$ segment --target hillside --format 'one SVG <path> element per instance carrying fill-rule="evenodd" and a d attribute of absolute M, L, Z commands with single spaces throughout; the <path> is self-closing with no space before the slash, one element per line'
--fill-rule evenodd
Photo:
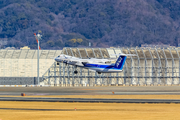
<path fill-rule="evenodd" d="M 90 43 L 91 41 L 94 47 L 124 46 L 140 46 L 140 44 L 168 44 L 177 46 L 178 42 L 180 42 L 180 31 L 179 27 L 180 9 L 180 0 L 12 0 L 0 0 L 0 39 L 4 38 L 8 38 L 8 46 L 13 46 L 18 48 L 22 46 L 27 45 L 33 48 L 38 47 L 34 38 L 33 33 L 38 31 L 44 36 L 40 43 L 42 49 L 59 49 L 65 46 L 68 47 L 84 46 L 88 46 L 89 41 Z"/>

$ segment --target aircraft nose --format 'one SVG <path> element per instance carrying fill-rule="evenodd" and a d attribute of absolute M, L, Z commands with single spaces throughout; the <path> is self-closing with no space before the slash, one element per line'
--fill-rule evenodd
<path fill-rule="evenodd" d="M 55 61 L 58 61 L 58 57 L 57 58 L 56 56 Z"/>

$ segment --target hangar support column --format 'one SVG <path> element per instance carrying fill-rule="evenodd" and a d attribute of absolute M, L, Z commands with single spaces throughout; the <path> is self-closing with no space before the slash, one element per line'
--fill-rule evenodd
<path fill-rule="evenodd" d="M 151 67 L 152 71 L 151 69 L 152 73 L 151 71 L 152 82 L 150 83 L 154 84 L 155 77 L 153 73 L 154 73 L 155 69 L 154 71 L 155 67 L 154 59 L 151 52 L 149 48 L 148 49 L 148 50 L 150 54 L 152 61 L 152 66 Z"/>
<path fill-rule="evenodd" d="M 160 80 L 161 76 L 162 67 L 160 58 L 156 48 L 155 49 L 155 50 L 157 54 L 159 63 L 158 68 L 158 84 L 162 83 L 161 82 L 161 78 Z"/>
<path fill-rule="evenodd" d="M 145 66 L 145 85 L 147 85 L 147 60 L 145 55 L 143 49 L 141 49 L 144 56 L 145 64 L 144 68 Z"/>
<path fill-rule="evenodd" d="M 112 83 L 112 77 L 110 72 L 108 75 L 107 73 L 108 77 L 109 81 L 108 79 L 109 82 L 107 83 L 111 85 Z M 109 52 L 107 52 L 108 56 L 110 56 Z M 106 51 L 108 51 L 107 48 Z"/>
<path fill-rule="evenodd" d="M 56 62 L 54 62 L 54 86 L 57 86 L 57 82 L 56 79 L 57 81 L 56 74 Z"/>
<path fill-rule="evenodd" d="M 175 65 L 174 58 L 170 49 L 169 50 L 170 54 L 172 58 L 172 84 L 171 82 L 172 85 L 175 84 L 174 77 L 174 69 Z"/>
<path fill-rule="evenodd" d="M 125 62 L 124 71 L 123 69 L 124 74 L 123 79 L 124 80 L 123 83 L 125 86 L 127 83 L 127 73 L 126 75 L 127 71 L 127 62 Z M 121 47 L 120 50 L 122 51 Z M 125 54 L 125 53 L 124 52 L 124 54 Z"/>
<path fill-rule="evenodd" d="M 60 78 L 59 81 L 60 79 L 59 84 L 63 85 L 62 84 L 62 71 L 61 73 L 62 68 L 62 64 L 63 63 L 59 62 L 59 76 Z"/>
<path fill-rule="evenodd" d="M 135 50 L 138 60 L 138 72 L 137 70 L 138 76 L 138 80 L 137 85 L 139 85 L 139 79 L 140 81 L 139 77 L 140 78 L 139 74 L 140 70 L 139 71 L 140 65 L 140 61 L 139 56 L 137 52 L 136 47 Z"/>
<path fill-rule="evenodd" d="M 167 70 L 170 69 L 168 68 L 169 67 L 166 54 L 165 55 L 164 48 L 162 50 L 164 55 L 164 58 L 166 62 L 166 64 L 165 64 L 165 78 L 166 78 L 166 85 L 168 84 L 168 79 L 167 79 Z M 168 69 L 167 69 L 168 68 Z"/>
<path fill-rule="evenodd" d="M 179 67 L 178 65 L 179 70 L 178 68 L 179 72 L 179 76 L 178 74 L 179 82 L 179 86 L 180 84 L 180 57 L 177 49 L 175 49 L 178 56 L 179 62 Z"/>
<path fill-rule="evenodd" d="M 131 65 L 129 66 L 131 66 L 130 71 L 131 69 L 131 74 L 130 78 L 131 76 L 131 81 L 130 85 L 133 85 L 134 76 L 133 75 L 134 71 L 133 70 L 133 65 L 132 67 L 133 61 L 132 56 L 130 56 L 131 61 Z M 127 49 L 129 54 L 131 54 L 128 48 Z"/>

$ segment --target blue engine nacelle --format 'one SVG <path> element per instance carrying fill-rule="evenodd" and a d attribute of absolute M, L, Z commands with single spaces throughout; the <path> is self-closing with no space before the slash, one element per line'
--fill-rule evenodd
<path fill-rule="evenodd" d="M 67 61 L 63 61 L 63 63 L 67 63 Z"/>

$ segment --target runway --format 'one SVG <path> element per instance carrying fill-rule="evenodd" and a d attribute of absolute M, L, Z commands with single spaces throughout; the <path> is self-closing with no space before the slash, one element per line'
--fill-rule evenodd
<path fill-rule="evenodd" d="M 31 95 L 111 95 L 113 91 L 116 95 L 180 95 L 180 86 L 136 86 L 127 86 L 125 87 L 0 87 L 0 95 L 20 95 L 21 93 L 25 93 Z"/>
<path fill-rule="evenodd" d="M 97 103 L 180 103 L 180 100 L 168 99 L 103 99 L 87 98 L 56 98 L 40 97 L 37 98 L 33 97 L 0 97 L 0 101 L 26 101 L 30 102 L 28 101 L 35 102 L 80 102 Z"/>
<path fill-rule="evenodd" d="M 100 103 L 98 102 L 107 103 L 180 103 L 180 99 L 171 99 L 173 98 L 167 99 L 153 99 L 155 98 L 147 99 L 138 99 L 130 98 L 126 99 L 122 98 L 123 99 L 115 98 L 110 99 L 108 98 L 81 98 L 81 94 L 82 95 L 133 95 L 180 95 L 180 86 L 139 86 L 137 87 L 129 86 L 127 87 L 4 87 L 0 88 L 0 92 L 1 98 L 0 96 L 0 101 L 32 101 L 53 102 L 91 102 Z M 58 97 L 45 97 L 48 96 L 52 96 L 54 95 L 59 95 L 57 96 L 67 95 L 71 96 L 72 95 L 79 95 L 80 97 L 78 98 L 72 98 L 62 97 L 64 98 Z M 29 97 L 17 97 L 21 95 L 22 94 L 20 93 L 24 93 Z M 44 97 L 37 97 L 39 96 L 46 96 Z M 35 97 L 30 97 L 32 96 L 37 96 Z M 13 96 L 15 97 L 10 97 Z"/>

